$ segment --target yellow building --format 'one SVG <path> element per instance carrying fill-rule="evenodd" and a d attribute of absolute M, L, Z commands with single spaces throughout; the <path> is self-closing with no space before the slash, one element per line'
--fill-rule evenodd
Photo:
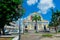
<path fill-rule="evenodd" d="M 40 15 L 41 17 L 41 21 L 37 21 L 37 26 L 38 30 L 43 30 L 44 29 L 44 25 L 47 27 L 49 23 L 49 21 L 43 19 L 41 15 L 38 13 L 35 12 L 33 13 L 23 20 L 24 27 L 26 25 L 28 26 L 26 27 L 30 30 L 34 30 L 35 22 L 35 21 L 32 22 L 31 16 L 37 14 L 35 15 Z"/>

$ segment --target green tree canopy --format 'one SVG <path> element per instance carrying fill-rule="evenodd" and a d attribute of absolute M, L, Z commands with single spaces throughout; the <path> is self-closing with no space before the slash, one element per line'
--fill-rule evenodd
<path fill-rule="evenodd" d="M 10 24 L 8 23 L 14 21 L 18 20 L 18 18 L 21 18 L 23 16 L 24 12 L 24 8 L 22 6 L 23 1 L 21 0 L 1 0 L 0 3 L 0 28 L 4 28 L 5 23 L 6 24 Z"/>
<path fill-rule="evenodd" d="M 51 26 L 58 26 L 59 24 L 60 23 L 58 18 L 60 17 L 60 11 L 56 10 L 56 12 L 53 12 L 52 15 L 51 21 L 49 25 L 51 24 Z"/>
<path fill-rule="evenodd" d="M 23 13 L 24 13 L 24 9 L 22 7 L 22 0 L 3 0 L 1 1 L 0 2 L 0 24 L 2 22 L 4 24 L 8 24 L 10 22 L 15 21 L 19 18 L 22 17 Z M 19 12 L 20 12 L 20 13 L 19 14 Z"/>
<path fill-rule="evenodd" d="M 32 17 L 32 21 L 41 21 L 41 16 L 39 15 L 37 15 L 37 13 L 33 16 Z"/>
<path fill-rule="evenodd" d="M 52 16 L 50 24 L 49 22 L 49 27 L 54 27 L 56 32 L 57 32 L 57 28 L 59 24 L 60 26 L 60 11 L 58 10 L 55 11 L 57 12 L 52 12 Z"/>

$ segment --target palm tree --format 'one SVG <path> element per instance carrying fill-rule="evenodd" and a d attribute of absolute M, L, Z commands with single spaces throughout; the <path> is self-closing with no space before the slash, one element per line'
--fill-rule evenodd
<path fill-rule="evenodd" d="M 40 15 L 34 14 L 36 15 L 32 16 L 32 21 L 35 21 L 35 28 L 36 32 L 38 32 L 37 23 L 37 21 L 41 21 L 41 19 Z"/>

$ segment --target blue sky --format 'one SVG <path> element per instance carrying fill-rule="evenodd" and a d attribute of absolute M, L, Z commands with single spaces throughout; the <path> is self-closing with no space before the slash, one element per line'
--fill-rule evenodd
<path fill-rule="evenodd" d="M 23 4 L 23 8 L 24 7 L 26 11 L 24 16 L 22 17 L 24 18 L 28 16 L 30 14 L 34 12 L 36 12 L 40 13 L 40 14 L 43 18 L 44 19 L 50 21 L 51 19 L 52 12 L 51 12 L 50 8 L 53 7 L 55 12 L 56 9 L 60 10 L 60 0 L 24 0 Z"/>

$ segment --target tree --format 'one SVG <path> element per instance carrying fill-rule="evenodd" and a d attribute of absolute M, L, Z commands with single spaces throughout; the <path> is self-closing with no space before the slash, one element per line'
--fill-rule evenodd
<path fill-rule="evenodd" d="M 6 23 L 8 26 L 10 22 L 18 20 L 18 18 L 21 18 L 22 17 L 24 13 L 24 9 L 22 7 L 22 2 L 23 4 L 22 0 L 1 0 L 0 3 L 0 29 L 2 29 L 3 33 L 4 34 L 5 34 L 4 30 L 4 26 Z M 1 31 L 0 30 L 0 32 L 1 32 Z"/>
<path fill-rule="evenodd" d="M 55 27 L 55 31 L 57 32 L 57 27 L 60 23 L 58 19 L 59 15 L 60 17 L 60 13 L 57 9 L 56 12 L 52 12 L 52 16 L 51 21 L 49 24 L 49 26 L 51 26 Z"/>
<path fill-rule="evenodd" d="M 41 21 L 41 19 L 40 15 L 37 15 L 37 12 L 36 14 L 32 16 L 32 21 L 35 21 L 35 25 L 36 29 L 35 28 L 36 32 L 38 31 L 37 26 L 37 21 Z"/>

